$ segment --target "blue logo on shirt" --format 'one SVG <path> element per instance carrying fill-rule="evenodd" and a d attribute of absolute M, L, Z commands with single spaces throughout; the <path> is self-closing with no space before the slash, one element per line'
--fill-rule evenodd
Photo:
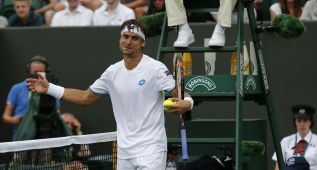
<path fill-rule="evenodd" d="M 143 86 L 146 82 L 146 81 L 147 80 L 143 79 L 138 82 L 139 86 Z"/>

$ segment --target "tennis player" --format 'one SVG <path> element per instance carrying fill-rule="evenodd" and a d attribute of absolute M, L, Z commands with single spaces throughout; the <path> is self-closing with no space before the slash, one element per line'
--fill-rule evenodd
<path fill-rule="evenodd" d="M 164 100 L 164 91 L 172 92 L 172 96 L 176 96 L 175 81 L 166 66 L 162 63 L 142 53 L 145 43 L 145 37 L 144 30 L 140 24 L 135 20 L 127 20 L 121 26 L 121 37 L 119 42 L 121 51 L 123 56 L 122 60 L 108 67 L 102 75 L 86 90 L 81 90 L 66 88 L 50 83 L 43 77 L 36 79 L 27 79 L 28 85 L 33 92 L 42 93 L 46 93 L 62 100 L 81 105 L 88 105 L 100 99 L 102 95 L 109 94 L 111 99 L 115 118 L 117 125 L 118 156 L 117 165 L 117 170 L 164 170 L 166 162 L 167 140 L 164 124 L 164 112 L 162 104 Z M 170 105 L 170 112 L 183 113 L 193 108 L 193 100 L 187 93 L 183 101 L 174 97 L 171 99 L 177 102 L 175 105 Z"/>

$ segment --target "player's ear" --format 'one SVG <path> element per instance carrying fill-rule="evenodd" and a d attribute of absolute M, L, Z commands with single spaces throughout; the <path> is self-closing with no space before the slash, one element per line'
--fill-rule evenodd
<path fill-rule="evenodd" d="M 143 41 L 142 44 L 142 48 L 146 47 L 145 46 L 145 41 Z"/>

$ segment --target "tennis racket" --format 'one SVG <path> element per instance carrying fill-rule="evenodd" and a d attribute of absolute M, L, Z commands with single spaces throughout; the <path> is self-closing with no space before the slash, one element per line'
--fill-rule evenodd
<path fill-rule="evenodd" d="M 184 79 L 183 81 L 184 75 L 183 64 L 182 57 L 182 53 L 176 53 L 174 54 L 175 64 L 175 68 L 176 84 L 177 96 L 179 99 L 183 99 L 184 97 Z M 184 160 L 188 160 L 188 156 L 187 139 L 186 131 L 185 127 L 184 120 L 182 113 L 179 114 L 180 118 L 180 122 L 181 136 L 182 154 L 182 159 Z"/>

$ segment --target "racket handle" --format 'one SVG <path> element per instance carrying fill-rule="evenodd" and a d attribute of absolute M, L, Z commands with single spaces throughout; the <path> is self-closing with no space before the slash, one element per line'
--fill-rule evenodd
<path fill-rule="evenodd" d="M 187 160 L 189 159 L 188 154 L 187 142 L 186 129 L 181 129 L 181 135 L 182 151 L 182 160 Z"/>

